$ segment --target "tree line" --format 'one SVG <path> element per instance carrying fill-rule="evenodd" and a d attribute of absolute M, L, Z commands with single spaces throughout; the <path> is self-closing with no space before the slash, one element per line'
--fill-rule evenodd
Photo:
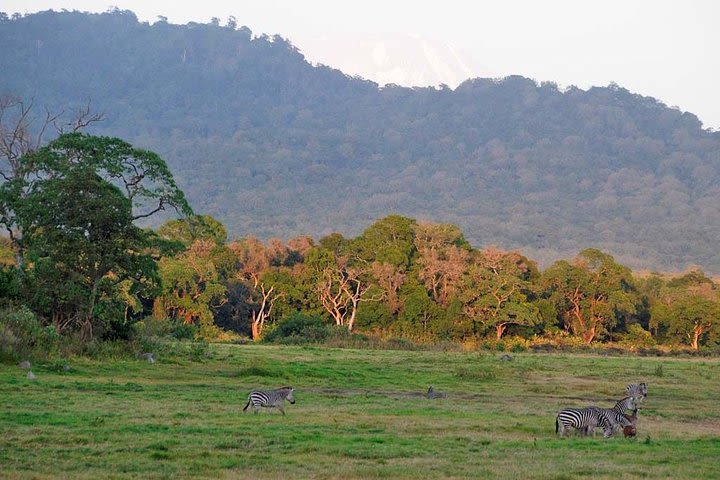
<path fill-rule="evenodd" d="M 138 148 L 119 138 L 88 135 L 83 129 L 100 118 L 84 109 L 63 124 L 60 114 L 34 118 L 31 106 L 10 97 L 0 100 L 0 223 L 7 233 L 0 246 L 0 297 L 5 307 L 30 309 L 43 327 L 59 335 L 78 335 L 82 340 L 131 338 L 135 324 L 148 318 L 193 329 L 197 336 L 208 339 L 227 338 L 227 331 L 257 340 L 294 315 L 314 317 L 345 331 L 406 338 L 422 342 L 446 341 L 463 342 L 506 338 L 569 338 L 585 344 L 622 341 L 638 345 L 665 343 L 693 347 L 717 344 L 720 327 L 720 291 L 717 284 L 700 270 L 673 277 L 657 274 L 639 276 L 598 248 L 586 248 L 569 260 L 559 260 L 541 272 L 535 261 L 517 251 L 490 246 L 474 248 L 457 225 L 419 221 L 398 214 L 379 219 L 354 238 L 333 232 L 316 240 L 308 236 L 263 242 L 252 235 L 229 241 L 225 226 L 213 217 L 194 213 L 164 160 L 154 152 Z M 138 227 L 137 222 L 169 210 L 179 215 L 156 230 Z M 58 137 L 46 144 L 41 136 L 47 129 L 55 129 Z"/>
<path fill-rule="evenodd" d="M 252 236 L 228 242 L 222 224 L 207 216 L 171 221 L 159 229 L 159 235 L 168 240 L 182 240 L 186 246 L 181 254 L 159 260 L 159 269 L 163 286 L 162 294 L 155 298 L 155 317 L 200 325 L 205 328 L 227 328 L 259 340 L 270 322 L 281 322 L 295 312 L 322 317 L 331 324 L 348 330 L 401 337 L 419 341 L 475 341 L 487 338 L 499 340 L 509 336 L 531 339 L 539 337 L 572 337 L 588 345 L 595 342 L 623 341 L 629 345 L 646 346 L 662 343 L 692 346 L 715 345 L 720 325 L 720 297 L 717 284 L 697 269 L 676 277 L 656 274 L 639 277 L 607 253 L 594 248 L 583 249 L 571 260 L 560 260 L 541 272 L 534 261 L 516 251 L 506 251 L 496 247 L 472 248 L 458 227 L 450 224 L 423 223 L 396 214 L 378 220 L 356 238 L 346 238 L 335 232 L 316 241 L 306 235 L 283 242 L 274 238 L 265 243 Z"/>

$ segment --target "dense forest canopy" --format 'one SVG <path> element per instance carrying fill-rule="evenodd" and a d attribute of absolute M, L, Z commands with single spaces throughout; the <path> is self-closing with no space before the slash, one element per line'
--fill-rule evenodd
<path fill-rule="evenodd" d="M 135 145 L 158 152 L 167 162 L 195 210 L 213 215 L 225 225 L 230 239 L 251 235 L 287 238 L 309 233 L 318 237 L 338 230 L 347 236 L 358 235 L 377 219 L 394 212 L 414 218 L 457 224 L 472 245 L 517 249 L 546 266 L 590 246 L 612 254 L 616 260 L 634 268 L 682 269 L 694 263 L 713 273 L 720 272 L 717 240 L 720 236 L 720 133 L 703 129 L 697 117 L 613 85 L 585 91 L 513 76 L 502 79 L 471 79 L 456 88 L 409 88 L 379 85 L 321 65 L 313 67 L 286 38 L 254 35 L 233 21 L 225 23 L 171 25 L 162 19 L 152 25 L 140 22 L 132 12 L 117 10 L 102 14 L 51 11 L 23 16 L 0 15 L 0 93 L 29 98 L 50 110 L 71 109 L 91 101 L 93 109 L 106 113 L 106 121 L 93 125 L 92 133 L 122 137 Z"/>

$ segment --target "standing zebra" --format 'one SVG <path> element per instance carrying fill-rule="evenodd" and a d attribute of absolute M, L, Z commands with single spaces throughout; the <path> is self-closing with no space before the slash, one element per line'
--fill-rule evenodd
<path fill-rule="evenodd" d="M 647 396 L 647 384 L 643 382 L 638 384 L 631 384 L 627 385 L 626 389 L 627 395 L 633 397 L 638 401 L 643 401 Z"/>
<path fill-rule="evenodd" d="M 273 390 L 265 391 L 254 390 L 249 394 L 247 403 L 243 409 L 243 413 L 252 405 L 254 414 L 258 413 L 259 407 L 272 408 L 278 408 L 283 415 L 286 415 L 283 406 L 286 399 L 292 404 L 294 404 L 295 400 L 293 396 L 294 388 L 289 386 Z"/>
<path fill-rule="evenodd" d="M 604 430 L 604 436 L 609 437 L 612 433 L 614 429 L 613 424 L 607 414 L 600 409 L 592 407 L 584 408 L 567 408 L 560 411 L 556 418 L 556 433 L 562 437 L 567 430 L 571 427 L 581 431 L 585 436 L 593 432 L 595 427 L 602 427 Z"/>
<path fill-rule="evenodd" d="M 607 417 L 612 427 L 610 433 L 611 434 L 618 428 L 622 428 L 628 426 L 632 426 L 632 422 L 624 415 L 625 410 L 629 409 L 635 411 L 637 410 L 634 398 L 635 397 L 629 396 L 620 400 L 611 408 L 603 408 L 592 406 L 587 408 L 594 410 Z M 594 426 L 588 426 L 585 433 L 591 436 L 594 432 Z M 608 438 L 607 430 L 604 431 L 604 436 Z"/>

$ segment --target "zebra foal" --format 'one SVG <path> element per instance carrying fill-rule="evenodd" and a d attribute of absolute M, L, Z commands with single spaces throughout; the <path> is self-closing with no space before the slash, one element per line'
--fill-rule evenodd
<path fill-rule="evenodd" d="M 260 407 L 269 408 L 277 408 L 285 416 L 284 403 L 285 399 L 294 405 L 295 401 L 293 394 L 294 388 L 289 386 L 273 390 L 264 391 L 256 390 L 251 391 L 248 397 L 248 401 L 243 410 L 244 413 L 248 408 L 252 406 L 254 415 L 258 413 Z"/>

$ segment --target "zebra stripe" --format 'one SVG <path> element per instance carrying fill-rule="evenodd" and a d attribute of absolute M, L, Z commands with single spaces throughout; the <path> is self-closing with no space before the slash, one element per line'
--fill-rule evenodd
<path fill-rule="evenodd" d="M 626 388 L 627 396 L 635 397 L 636 401 L 643 401 L 647 396 L 647 384 L 643 382 L 638 384 L 629 384 Z"/>
<path fill-rule="evenodd" d="M 243 409 L 243 413 L 251 406 L 252 406 L 254 414 L 258 413 L 260 407 L 269 408 L 277 408 L 285 416 L 284 405 L 284 401 L 288 400 L 291 404 L 295 404 L 295 400 L 293 395 L 294 389 L 293 387 L 283 387 L 278 389 L 266 391 L 254 390 L 249 394 L 247 403 Z"/>
<path fill-rule="evenodd" d="M 599 409 L 588 407 L 586 408 L 567 408 L 560 411 L 556 418 L 556 433 L 562 437 L 568 429 L 572 427 L 586 435 L 590 432 L 593 432 L 595 427 L 602 427 L 604 430 L 604 436 L 607 437 L 611 435 L 613 430 L 613 426 L 607 415 Z"/>
<path fill-rule="evenodd" d="M 611 425 L 611 435 L 616 429 L 628 426 L 632 426 L 632 422 L 624 415 L 625 410 L 629 409 L 635 411 L 637 410 L 634 398 L 635 397 L 629 396 L 620 400 L 611 408 L 603 408 L 592 406 L 588 408 L 598 412 L 608 418 Z M 591 436 L 594 432 L 594 427 L 592 427 L 587 429 L 586 433 Z M 607 437 L 607 431 L 605 431 L 603 436 Z"/>

